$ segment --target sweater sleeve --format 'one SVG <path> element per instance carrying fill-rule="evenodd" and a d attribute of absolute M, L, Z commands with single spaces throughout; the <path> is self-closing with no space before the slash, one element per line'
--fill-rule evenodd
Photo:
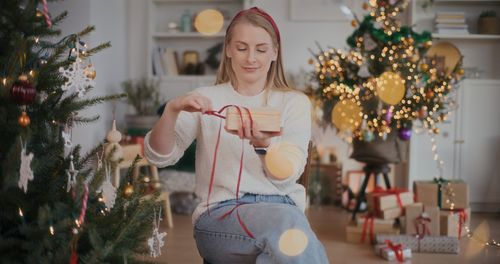
<path fill-rule="evenodd" d="M 191 113 L 183 111 L 179 115 L 175 127 L 175 143 L 172 150 L 169 154 L 160 154 L 151 147 L 150 142 L 150 135 L 151 131 L 147 133 L 144 143 L 144 153 L 147 160 L 152 164 L 160 168 L 176 164 L 183 155 L 186 150 L 194 140 L 199 132 L 199 126 L 200 118 L 199 113 Z"/>
<path fill-rule="evenodd" d="M 271 178 L 270 179 L 273 184 L 279 188 L 293 184 L 299 179 L 304 169 L 307 160 L 308 150 L 308 146 L 311 136 L 311 129 L 312 125 L 311 120 L 311 104 L 309 98 L 303 94 L 298 94 L 288 101 L 283 113 L 283 132 L 280 141 L 285 141 L 293 144 L 299 147 L 302 154 L 302 158 L 297 170 L 294 175 L 284 180 L 278 180 Z"/>

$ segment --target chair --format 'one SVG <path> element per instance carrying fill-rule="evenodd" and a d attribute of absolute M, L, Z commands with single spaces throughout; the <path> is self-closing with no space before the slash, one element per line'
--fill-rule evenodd
<path fill-rule="evenodd" d="M 127 169 L 131 167 L 137 155 L 143 156 L 142 153 L 142 146 L 139 144 L 130 144 L 128 145 L 122 145 L 123 153 L 123 160 L 118 166 L 119 169 Z M 137 183 L 139 176 L 140 168 L 145 166 L 149 167 L 149 168 L 153 182 L 159 182 L 159 176 L 157 167 L 151 164 L 145 158 L 141 158 L 136 164 L 133 170 L 132 176 L 132 180 Z M 169 193 L 165 190 L 161 190 L 158 200 L 164 202 L 164 210 L 167 220 L 167 224 L 169 228 L 173 228 L 173 221 L 171 209 Z M 114 186 L 119 186 L 120 181 L 120 177 L 115 176 L 114 181 Z"/>
<path fill-rule="evenodd" d="M 298 181 L 298 183 L 304 186 L 307 194 L 308 189 L 309 185 L 309 179 L 311 167 L 312 156 L 313 146 L 313 142 L 311 141 L 309 141 L 308 148 L 308 154 L 306 164 L 303 172 Z"/>

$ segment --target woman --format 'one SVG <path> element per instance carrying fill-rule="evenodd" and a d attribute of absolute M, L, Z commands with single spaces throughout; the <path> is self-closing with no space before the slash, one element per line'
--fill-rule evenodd
<path fill-rule="evenodd" d="M 328 263 L 324 249 L 313 233 L 303 212 L 305 205 L 305 189 L 296 182 L 303 170 L 284 180 L 278 180 L 267 172 L 265 162 L 266 148 L 273 142 L 287 141 L 298 146 L 304 156 L 300 168 L 304 168 L 311 131 L 310 102 L 306 96 L 289 88 L 284 76 L 281 55 L 280 35 L 274 20 L 262 10 L 254 7 L 240 12 L 235 16 L 228 27 L 222 54 L 222 61 L 218 70 L 216 85 L 211 87 L 203 87 L 169 102 L 161 118 L 145 138 L 145 153 L 150 162 L 160 167 L 176 164 L 185 150 L 196 138 L 196 193 L 202 200 L 193 214 L 194 236 L 201 256 L 209 263 Z M 211 114 L 227 105 L 235 105 L 248 108 L 269 107 L 281 110 L 281 132 L 261 132 L 256 124 L 245 123 L 236 131 L 224 130 L 219 134 L 221 119 Z"/>

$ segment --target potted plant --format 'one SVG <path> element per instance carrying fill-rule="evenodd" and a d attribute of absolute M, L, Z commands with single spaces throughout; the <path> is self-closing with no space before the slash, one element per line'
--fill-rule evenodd
<path fill-rule="evenodd" d="M 480 15 L 478 21 L 478 33 L 481 34 L 500 34 L 499 20 L 498 19 L 495 11 L 491 10 L 487 10 L 489 11 L 483 11 Z"/>
<path fill-rule="evenodd" d="M 123 91 L 128 95 L 127 99 L 128 103 L 132 106 L 135 111 L 135 114 L 127 114 L 125 118 L 129 135 L 134 136 L 142 136 L 153 127 L 155 123 L 158 119 L 157 110 L 162 103 L 158 89 L 158 82 L 145 79 L 141 79 L 139 80 L 129 80 L 122 83 Z"/>

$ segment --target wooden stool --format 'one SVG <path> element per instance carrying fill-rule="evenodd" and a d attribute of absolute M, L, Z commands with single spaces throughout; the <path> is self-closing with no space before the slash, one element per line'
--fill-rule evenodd
<path fill-rule="evenodd" d="M 376 175 L 383 174 L 385 184 L 387 189 L 390 189 L 391 187 L 388 175 L 390 171 L 390 167 L 386 164 L 367 164 L 364 168 L 365 176 L 356 200 L 356 205 L 353 211 L 352 216 L 352 220 L 355 221 L 356 219 L 356 215 L 359 211 L 360 206 L 362 201 L 365 200 L 366 189 L 371 175 L 373 174 L 375 178 L 376 183 Z"/>
<path fill-rule="evenodd" d="M 153 182 L 159 182 L 159 176 L 157 167 L 149 163 L 142 155 L 142 149 L 141 145 L 137 144 L 130 144 L 128 145 L 122 145 L 123 153 L 123 161 L 119 164 L 118 169 L 127 169 L 131 167 L 137 155 L 139 155 L 143 158 L 136 163 L 136 165 L 133 170 L 132 177 L 132 181 L 137 182 L 138 181 L 140 169 L 142 167 L 148 166 L 150 171 Z M 169 195 L 167 191 L 162 189 L 158 198 L 158 200 L 164 202 L 164 209 L 165 215 L 167 219 L 167 224 L 169 228 L 173 228 L 173 221 L 170 202 Z M 115 174 L 114 183 L 115 187 L 119 187 L 120 183 L 119 173 L 117 178 Z M 149 196 L 145 196 L 146 199 Z"/>

